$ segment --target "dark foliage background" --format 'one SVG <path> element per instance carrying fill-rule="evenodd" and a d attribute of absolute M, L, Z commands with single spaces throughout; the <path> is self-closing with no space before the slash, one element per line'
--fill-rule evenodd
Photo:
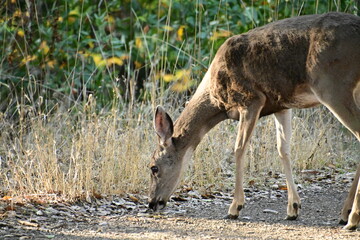
<path fill-rule="evenodd" d="M 84 0 L 80 1 L 20 0 L 3 0 L 0 9 L 0 110 L 10 117 L 19 114 L 19 106 L 30 106 L 42 111 L 51 111 L 59 102 L 72 106 L 87 100 L 90 93 L 94 96 L 99 109 L 115 107 L 123 108 L 140 101 L 153 101 L 168 89 L 178 92 L 191 91 L 202 76 L 218 48 L 227 37 L 244 32 L 272 21 L 298 15 L 340 11 L 358 14 L 358 1 L 350 0 L 343 1 L 333 0 L 255 0 L 251 1 L 231 0 L 224 1 L 210 0 L 166 0 L 158 1 L 140 0 L 100 1 Z"/>

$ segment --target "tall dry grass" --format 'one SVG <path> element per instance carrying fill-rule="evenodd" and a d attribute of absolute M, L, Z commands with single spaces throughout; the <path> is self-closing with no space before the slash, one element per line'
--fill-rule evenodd
<path fill-rule="evenodd" d="M 147 193 L 149 174 L 148 164 L 157 141 L 152 126 L 152 104 L 140 104 L 134 107 L 138 110 L 130 114 L 115 110 L 103 112 L 95 112 L 95 100 L 89 100 L 78 113 L 68 112 L 60 107 L 54 114 L 48 115 L 29 116 L 16 126 L 4 117 L 0 118 L 1 134 L 0 143 L 1 163 L 0 184 L 2 195 L 13 195 L 57 193 L 70 199 L 81 197 L 88 198 L 96 194 Z M 336 168 L 340 171 L 354 170 L 360 151 L 358 141 L 324 108 L 316 108 L 312 110 L 299 110 L 294 112 L 293 123 L 292 158 L 295 173 L 305 169 L 316 169 L 324 167 Z M 195 153 L 182 183 L 198 189 L 221 189 L 230 191 L 233 181 L 233 162 L 232 151 L 236 135 L 236 122 L 228 120 L 220 124 L 207 134 Z M 276 150 L 275 128 L 273 119 L 270 115 L 259 122 L 246 155 L 246 180 L 253 179 L 270 172 L 281 172 L 282 168 Z M 176 117 L 181 110 L 181 107 L 172 109 Z"/>
<path fill-rule="evenodd" d="M 360 150 L 359 143 L 355 137 L 342 125 L 338 121 L 325 107 L 318 107 L 318 108 L 299 110 L 293 110 L 292 127 L 291 157 L 296 181 L 302 183 L 301 171 L 305 169 L 327 169 L 332 172 L 339 172 L 341 173 L 355 171 L 356 167 L 359 162 Z M 190 170 L 185 182 L 190 182 L 202 187 L 200 188 L 223 189 L 232 190 L 234 182 L 234 170 L 235 164 L 233 160 L 233 149 L 237 132 L 237 122 L 228 120 L 219 125 L 206 136 L 198 148 L 190 166 Z M 276 147 L 276 137 L 275 126 L 273 116 L 269 116 L 259 120 L 246 155 L 245 180 L 245 184 L 254 180 L 260 184 L 264 184 L 267 175 L 282 174 L 282 167 Z"/>
<path fill-rule="evenodd" d="M 94 108 L 94 103 L 90 101 L 84 107 L 82 112 L 70 113 L 60 108 L 56 113 L 48 116 L 35 116 L 29 117 L 17 126 L 3 118 L 0 119 L 1 133 L 0 146 L 1 168 L 0 179 L 1 193 L 8 195 L 17 195 L 38 193 L 58 193 L 71 198 L 80 197 L 91 197 L 94 193 L 101 194 L 119 194 L 127 192 L 142 192 L 147 182 L 147 171 L 146 160 L 151 154 L 151 147 L 153 140 L 153 136 L 150 132 L 150 122 L 145 121 L 151 111 L 151 106 L 140 106 L 139 114 L 134 114 L 130 117 L 115 110 L 109 112 L 97 113 Z"/>

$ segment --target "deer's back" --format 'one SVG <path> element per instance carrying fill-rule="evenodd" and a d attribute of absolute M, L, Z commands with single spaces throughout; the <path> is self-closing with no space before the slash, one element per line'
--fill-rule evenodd
<path fill-rule="evenodd" d="M 304 102 L 299 103 L 299 96 L 306 98 L 307 93 L 310 97 L 310 87 L 326 74 L 339 74 L 339 81 L 355 81 L 345 79 L 340 76 L 351 71 L 357 71 L 353 74 L 360 74 L 360 18 L 349 14 L 339 13 L 330 13 L 322 15 L 312 15 L 293 18 L 278 21 L 250 31 L 246 33 L 229 38 L 219 49 L 210 68 L 211 74 L 211 94 L 218 102 L 220 106 L 228 109 L 249 104 L 259 90 L 267 96 L 267 104 L 262 115 L 266 115 L 285 108 L 300 107 L 308 107 L 317 103 L 315 99 L 308 99 Z"/>

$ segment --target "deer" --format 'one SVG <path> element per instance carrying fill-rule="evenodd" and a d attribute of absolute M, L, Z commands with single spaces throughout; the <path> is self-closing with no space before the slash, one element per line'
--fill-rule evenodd
<path fill-rule="evenodd" d="M 245 164 L 244 159 L 245 151 L 259 118 L 273 114 L 276 128 L 277 149 L 285 172 L 288 199 L 286 220 L 297 220 L 301 207 L 301 200 L 294 182 L 290 158 L 291 125 L 292 109 L 298 109 L 314 107 L 323 104 L 360 142 L 360 17 L 351 14 L 331 12 L 326 14 L 306 15 L 276 21 L 229 38 L 221 45 L 194 94 L 174 123 L 162 106 L 157 106 L 154 115 L 154 127 L 158 140 L 158 145 L 150 162 L 150 185 L 149 208 L 156 211 L 164 208 L 179 183 L 187 162 L 206 133 L 216 125 L 226 119 L 232 119 L 238 121 L 237 135 L 234 149 L 235 167 L 235 188 L 232 202 L 228 209 L 227 218 L 236 220 L 245 202 L 243 181 Z M 348 230 L 356 229 L 360 221 L 360 164 L 342 209 L 340 223 Z"/>

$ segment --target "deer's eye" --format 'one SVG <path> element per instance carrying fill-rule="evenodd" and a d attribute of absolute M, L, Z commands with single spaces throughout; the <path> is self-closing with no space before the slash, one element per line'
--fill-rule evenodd
<path fill-rule="evenodd" d="M 154 175 L 158 173 L 159 172 L 159 168 L 157 166 L 153 166 L 152 165 L 151 170 Z"/>

